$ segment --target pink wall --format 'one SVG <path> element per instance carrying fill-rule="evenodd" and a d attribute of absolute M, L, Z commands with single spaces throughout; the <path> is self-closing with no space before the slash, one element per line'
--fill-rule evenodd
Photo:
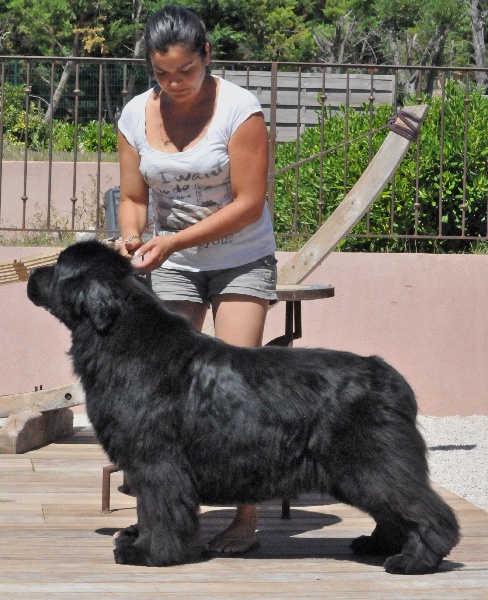
<path fill-rule="evenodd" d="M 381 356 L 401 372 L 409 381 L 415 390 L 421 412 L 431 416 L 488 414 L 488 255 L 371 254 L 367 253 L 335 253 L 329 256 L 320 268 L 309 277 L 307 283 L 334 284 L 336 292 L 334 299 L 307 303 L 303 342 L 308 346 L 326 346 L 331 348 Z"/>
<path fill-rule="evenodd" d="M 22 201 L 24 176 L 24 164 L 20 161 L 3 161 L 3 167 L 1 183 L 1 204 L 0 223 L 2 227 L 22 227 L 23 205 Z M 52 166 L 51 189 L 52 227 L 70 225 L 72 206 L 74 164 L 66 162 L 54 162 Z M 28 199 L 26 203 L 26 224 L 34 227 L 39 225 L 35 220 L 34 216 L 38 211 L 43 215 L 47 215 L 48 181 L 48 170 L 44 161 L 28 161 L 26 193 Z M 75 193 L 78 207 L 84 202 L 93 203 L 96 198 L 97 163 L 91 162 L 79 162 L 76 166 L 76 189 Z M 103 193 L 109 189 L 119 184 L 119 163 L 102 162 L 100 169 L 100 181 L 101 201 L 103 206 Z M 80 228 L 87 227 L 94 223 L 79 223 Z"/>
<path fill-rule="evenodd" d="M 308 279 L 308 283 L 333 284 L 336 290 L 335 298 L 304 303 L 303 338 L 295 345 L 319 346 L 381 356 L 406 376 L 417 393 L 421 413 L 434 416 L 482 414 L 488 415 L 488 318 L 486 304 L 488 296 L 488 256 L 474 255 L 372 254 L 337 253 L 332 254 Z M 0 395 L 29 391 L 42 384 L 44 388 L 58 386 L 74 381 L 67 353 L 70 344 L 68 331 L 50 315 L 29 302 L 26 296 L 26 283 L 0 286 L 0 330 L 2 337 L 0 352 Z M 284 321 L 284 306 L 280 305 L 270 311 L 265 334 L 266 341 L 281 334 Z M 0 247 L 0 261 L 40 253 L 45 249 Z M 279 261 L 285 261 L 288 255 L 279 252 Z"/>

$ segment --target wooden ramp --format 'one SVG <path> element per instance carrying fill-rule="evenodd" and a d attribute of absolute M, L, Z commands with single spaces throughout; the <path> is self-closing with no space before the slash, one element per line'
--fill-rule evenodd
<path fill-rule="evenodd" d="M 88 428 L 59 443 L 22 455 L 0 456 L 0 597 L 34 600 L 125 599 L 145 598 L 194 600 L 269 599 L 289 600 L 314 598 L 392 600 L 419 599 L 486 600 L 488 587 L 488 514 L 451 493 L 439 488 L 441 494 L 457 512 L 461 525 L 463 538 L 436 574 L 421 576 L 396 576 L 385 573 L 378 561 L 357 558 L 347 549 L 352 538 L 372 531 L 372 521 L 366 515 L 331 498 L 311 494 L 292 503 L 292 518 L 286 522 L 280 519 L 281 507 L 279 502 L 260 505 L 259 537 L 261 548 L 241 557 L 220 557 L 202 561 L 198 554 L 192 564 L 163 568 L 120 566 L 113 562 L 111 535 L 119 528 L 136 521 L 135 500 L 118 492 L 117 488 L 123 481 L 120 473 L 112 475 L 112 513 L 101 514 L 101 468 L 109 463 Z M 230 507 L 204 507 L 201 517 L 201 539 L 207 540 L 229 523 L 233 513 Z"/>

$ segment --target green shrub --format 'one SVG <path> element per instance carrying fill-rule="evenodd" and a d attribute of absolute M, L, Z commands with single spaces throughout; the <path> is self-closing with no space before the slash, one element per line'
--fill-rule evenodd
<path fill-rule="evenodd" d="M 98 144 L 99 126 L 98 122 L 93 120 L 82 127 L 79 134 L 79 146 L 80 150 L 88 152 L 96 152 L 98 149 Z M 105 123 L 101 123 L 101 137 L 100 144 L 102 152 L 113 152 L 117 150 L 117 135 L 112 124 Z"/>
<path fill-rule="evenodd" d="M 74 139 L 75 129 L 74 122 L 57 120 L 53 120 L 53 150 L 61 152 L 73 152 L 74 148 Z"/>
<path fill-rule="evenodd" d="M 20 144 L 24 145 L 26 141 L 29 147 L 35 150 L 42 149 L 48 143 L 49 129 L 47 125 L 43 120 L 43 111 L 35 101 L 29 101 L 29 109 L 27 117 L 28 131 L 27 141 L 26 139 L 26 118 L 25 95 L 23 86 L 13 85 L 5 82 L 4 91 L 3 129 L 7 140 L 15 144 Z"/>
<path fill-rule="evenodd" d="M 35 151 L 48 150 L 50 138 L 49 123 L 44 121 L 45 113 L 35 101 L 30 101 L 27 121 L 28 127 L 28 133 L 26 137 L 26 123 L 25 94 L 23 85 L 13 85 L 6 83 L 4 91 L 4 102 L 3 127 L 6 139 L 12 143 L 23 147 L 27 141 L 28 149 Z M 53 150 L 61 152 L 73 152 L 75 127 L 73 122 L 53 119 L 52 134 Z M 98 121 L 91 121 L 86 124 L 79 125 L 77 139 L 79 152 L 98 152 Z M 105 153 L 117 152 L 117 136 L 112 125 L 102 121 L 101 128 L 101 151 Z"/>
<path fill-rule="evenodd" d="M 467 236 L 487 236 L 488 158 L 488 99 L 477 91 L 470 94 L 466 145 L 467 151 L 466 169 L 463 158 L 465 145 L 465 88 L 451 81 L 447 86 L 444 120 L 442 199 L 442 217 L 439 210 L 441 149 L 441 97 L 423 98 L 423 102 L 429 103 L 429 111 L 421 129 L 420 146 L 418 212 L 415 211 L 415 190 L 417 174 L 417 145 L 413 143 L 394 177 L 394 195 L 391 182 L 370 209 L 369 215 L 361 220 L 351 233 L 387 236 L 391 234 L 399 237 L 381 238 L 346 238 L 339 247 L 343 250 L 396 251 L 406 250 L 435 251 L 459 251 L 465 249 L 466 243 L 458 240 L 410 239 L 400 237 L 417 234 L 421 236 L 461 236 L 463 232 Z M 275 204 L 275 228 L 278 235 L 292 232 L 305 236 L 312 235 L 338 205 L 368 165 L 370 156 L 375 154 L 389 131 L 383 130 L 353 143 L 346 150 L 342 148 L 323 157 L 323 181 L 320 180 L 320 160 L 316 159 L 298 167 L 299 185 L 296 190 L 294 168 L 276 178 Z M 282 144 L 277 147 L 277 170 L 301 159 L 320 153 L 320 125 L 306 129 L 300 138 L 298 154 L 296 141 Z M 345 107 L 340 114 L 326 114 L 324 121 L 324 150 L 331 149 L 345 140 Z M 360 112 L 350 109 L 348 116 L 348 138 L 352 139 L 367 133 L 370 127 L 369 111 Z M 386 124 L 393 111 L 388 105 L 374 107 L 372 122 L 374 129 Z M 322 220 L 319 209 L 320 189 L 322 189 Z M 347 182 L 343 181 L 347 159 Z M 464 172 L 466 176 L 465 190 L 463 187 Z M 463 216 L 463 197 L 465 208 Z"/>
<path fill-rule="evenodd" d="M 74 148 L 75 131 L 74 122 L 54 120 L 53 125 L 53 149 L 57 151 L 62 151 L 73 152 Z M 98 151 L 98 146 L 99 126 L 97 121 L 92 121 L 79 127 L 78 130 L 77 140 L 78 150 L 86 153 Z M 101 151 L 105 153 L 117 151 L 117 136 L 112 125 L 104 122 L 101 124 L 100 141 Z"/>

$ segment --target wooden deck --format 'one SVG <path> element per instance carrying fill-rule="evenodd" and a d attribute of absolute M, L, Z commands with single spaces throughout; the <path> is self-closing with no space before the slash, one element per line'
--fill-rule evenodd
<path fill-rule="evenodd" d="M 443 496 L 457 512 L 464 537 L 437 574 L 422 576 L 396 576 L 385 573 L 378 561 L 357 559 L 348 549 L 351 538 L 372 531 L 372 521 L 359 511 L 328 498 L 307 496 L 292 504 L 292 519 L 287 521 L 280 520 L 280 502 L 261 505 L 259 535 L 262 547 L 242 557 L 218 557 L 169 568 L 147 568 L 116 565 L 113 560 L 111 535 L 119 528 L 135 522 L 135 499 L 118 493 L 122 474 L 112 474 L 112 513 L 101 513 L 101 486 L 102 468 L 108 462 L 88 428 L 69 438 L 23 455 L 0 455 L 0 598 L 32 599 L 129 598 L 281 599 L 335 598 L 374 599 L 488 599 L 488 513 L 447 491 L 439 489 Z M 232 508 L 203 507 L 201 519 L 201 539 L 206 540 L 225 526 L 232 515 Z"/>

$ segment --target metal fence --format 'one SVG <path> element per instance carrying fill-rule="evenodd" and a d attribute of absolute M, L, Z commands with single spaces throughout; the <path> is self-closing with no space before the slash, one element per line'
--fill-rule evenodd
<path fill-rule="evenodd" d="M 291 248 L 314 233 L 347 193 L 371 159 L 387 133 L 386 122 L 403 104 L 431 103 L 418 143 L 413 145 L 399 171 L 365 218 L 359 223 L 342 246 L 344 250 L 388 250 L 463 251 L 488 240 L 488 136 L 484 132 L 488 109 L 488 98 L 475 86 L 476 69 L 296 63 L 224 63 L 212 64 L 213 72 L 246 87 L 257 96 L 263 107 L 270 135 L 269 203 L 278 237 Z M 115 134 L 117 117 L 128 99 L 152 85 L 141 60 L 77 58 L 67 62 L 55 57 L 0 57 L 0 241 L 41 233 L 58 239 L 89 228 L 99 231 L 106 229 L 103 197 L 112 185 L 102 176 L 107 165 L 116 162 Z M 92 165 L 92 190 L 88 192 L 79 175 L 87 161 Z M 62 223 L 55 219 L 56 209 L 70 214 Z M 65 86 L 61 94 L 59 84 L 62 80 Z M 43 176 L 38 175 L 41 161 Z"/>

